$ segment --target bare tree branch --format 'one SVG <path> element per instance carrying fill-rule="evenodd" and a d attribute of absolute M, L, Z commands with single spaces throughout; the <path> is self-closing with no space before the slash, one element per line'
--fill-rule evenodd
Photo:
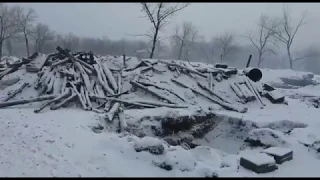
<path fill-rule="evenodd" d="M 257 35 L 257 37 L 253 37 L 251 32 L 245 36 L 253 45 L 257 50 L 258 52 L 258 67 L 260 67 L 261 61 L 262 63 L 264 53 L 266 52 L 270 52 L 274 54 L 275 54 L 274 50 L 273 50 L 267 47 L 270 43 L 272 44 L 276 44 L 272 39 L 272 38 L 275 34 L 275 31 L 279 24 L 275 19 L 271 19 L 271 18 L 265 15 L 261 15 L 259 21 L 259 32 Z"/>
<path fill-rule="evenodd" d="M 54 33 L 49 29 L 48 25 L 42 24 L 43 23 L 38 23 L 35 28 L 34 31 L 34 32 L 31 36 L 31 37 L 35 42 L 35 51 L 42 53 L 41 52 L 43 51 L 43 47 L 46 43 L 47 42 L 54 39 Z"/>
<path fill-rule="evenodd" d="M 307 11 L 304 11 L 301 15 L 300 19 L 296 25 L 293 25 L 293 23 L 291 19 L 290 14 L 288 7 L 283 7 L 283 15 L 281 19 L 280 17 L 280 25 L 274 31 L 273 29 L 274 35 L 274 37 L 284 44 L 285 44 L 289 62 L 291 70 L 293 67 L 294 58 L 292 56 L 291 51 L 291 47 L 297 33 L 300 28 L 301 27 L 306 24 L 306 20 L 308 13 Z M 264 28 L 271 30 L 271 28 L 267 26 Z"/>
<path fill-rule="evenodd" d="M 234 41 L 234 35 L 232 33 L 226 32 L 223 34 L 219 35 L 215 38 L 216 42 L 216 44 L 221 51 L 221 55 L 220 58 L 221 62 L 223 62 L 230 49 L 231 48 Z"/>
<path fill-rule="evenodd" d="M 35 33 L 32 30 L 32 24 L 35 20 L 37 16 L 36 17 L 36 12 L 31 8 L 26 11 L 23 7 L 17 5 L 17 6 L 14 7 L 16 12 L 16 14 L 15 19 L 18 25 L 19 31 L 21 31 L 23 35 L 26 47 L 27 53 L 28 58 L 30 55 L 29 41 L 29 37 L 31 33 Z"/>
<path fill-rule="evenodd" d="M 178 46 L 178 60 L 180 60 L 183 53 L 185 54 L 184 59 L 186 59 L 186 61 L 189 54 L 190 46 L 192 46 L 193 43 L 197 35 L 197 31 L 195 26 L 190 22 L 184 22 L 182 25 L 182 30 L 180 33 L 180 28 L 178 25 L 175 30 L 175 34 L 172 37 L 174 43 L 177 48 Z"/>
<path fill-rule="evenodd" d="M 169 24 L 169 19 L 174 16 L 174 14 L 181 10 L 190 5 L 190 3 L 185 4 L 177 3 L 141 3 L 142 5 L 142 11 L 146 14 L 152 25 L 152 28 L 151 33 L 147 33 L 151 36 L 148 37 L 152 36 L 152 45 L 150 55 L 151 60 L 154 56 L 154 52 L 159 40 L 159 31 Z"/>
<path fill-rule="evenodd" d="M 15 18 L 16 16 L 16 10 L 17 9 L 8 7 L 6 4 L 2 3 L 0 3 L 0 57 L 2 57 L 2 54 L 3 44 L 5 40 L 12 37 L 18 33 L 19 33 L 20 29 L 19 31 L 18 25 Z"/>

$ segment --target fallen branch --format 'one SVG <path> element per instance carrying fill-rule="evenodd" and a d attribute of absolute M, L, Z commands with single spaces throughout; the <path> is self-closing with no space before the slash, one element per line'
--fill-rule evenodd
<path fill-rule="evenodd" d="M 38 109 L 34 110 L 35 113 L 38 113 L 42 110 L 47 106 L 51 104 L 61 100 L 71 94 L 71 93 L 70 89 L 67 89 L 64 93 L 51 100 L 49 100 L 40 106 Z"/>
<path fill-rule="evenodd" d="M 36 98 L 29 99 L 17 100 L 5 102 L 0 102 L 0 108 L 12 106 L 26 104 L 30 103 L 35 102 L 43 101 L 53 99 L 58 96 L 54 95 L 43 95 L 45 96 L 40 96 Z"/>
<path fill-rule="evenodd" d="M 74 93 L 73 94 L 64 100 L 57 104 L 53 104 L 50 108 L 51 110 L 55 110 L 63 106 L 72 100 L 78 95 Z"/>
<path fill-rule="evenodd" d="M 16 90 L 8 95 L 4 100 L 5 101 L 7 101 L 12 98 L 15 97 L 18 93 L 22 92 L 23 89 L 29 85 L 29 83 L 25 83 L 23 84 Z"/>

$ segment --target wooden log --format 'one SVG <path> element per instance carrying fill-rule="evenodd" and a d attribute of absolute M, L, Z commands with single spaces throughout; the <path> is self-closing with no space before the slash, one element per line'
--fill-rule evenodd
<path fill-rule="evenodd" d="M 145 82 L 138 81 L 138 83 L 139 83 L 145 86 L 152 86 L 158 89 L 164 90 L 169 92 L 177 97 L 184 102 L 186 102 L 183 98 L 171 90 L 163 87 L 161 87 L 157 85 Z"/>
<path fill-rule="evenodd" d="M 248 88 L 245 84 L 243 84 L 235 83 L 235 84 L 244 95 L 247 101 L 250 102 L 256 100 L 256 98 L 253 94 Z"/>
<path fill-rule="evenodd" d="M 124 53 L 123 56 L 123 66 L 124 68 L 127 67 L 126 62 L 126 57 Z"/>
<path fill-rule="evenodd" d="M 145 104 L 143 104 L 135 102 L 123 100 L 115 98 L 103 97 L 95 96 L 91 95 L 90 97 L 96 99 L 101 99 L 109 101 L 113 101 L 122 103 L 130 105 L 138 106 L 148 108 L 153 108 L 157 107 L 157 106 Z"/>
<path fill-rule="evenodd" d="M 222 81 L 222 77 L 221 73 L 219 73 L 214 77 L 216 81 L 221 82 Z"/>
<path fill-rule="evenodd" d="M 56 79 L 54 75 L 50 78 L 49 84 L 48 82 L 47 86 L 46 93 L 48 93 L 48 94 L 52 92 L 53 92 L 54 88 L 54 83 Z"/>
<path fill-rule="evenodd" d="M 18 70 L 19 68 L 20 67 L 15 67 L 13 68 L 9 68 L 6 70 L 2 72 L 1 72 L 0 76 L 0 80 L 5 76 Z"/>
<path fill-rule="evenodd" d="M 191 72 L 192 73 L 196 74 L 202 77 L 207 78 L 207 76 L 194 69 L 192 69 L 188 67 L 187 67 L 177 64 L 164 61 L 160 61 L 161 63 L 166 64 L 170 66 L 174 66 L 178 67 L 182 69 L 185 69 Z"/>
<path fill-rule="evenodd" d="M 104 72 L 106 75 L 106 77 L 108 81 L 113 89 L 114 92 L 117 92 L 118 87 L 116 81 L 113 76 L 112 73 L 108 67 L 106 63 L 102 63 L 102 67 Z"/>
<path fill-rule="evenodd" d="M 121 70 L 118 74 L 118 94 L 122 93 L 121 92 L 122 84 L 121 81 L 122 83 L 122 74 L 121 76 L 122 72 Z"/>
<path fill-rule="evenodd" d="M 53 99 L 58 96 L 54 95 L 46 95 L 44 96 L 40 96 L 36 98 L 29 99 L 17 100 L 5 102 L 0 102 L 0 108 L 12 106 L 26 104 L 30 103 L 35 102 L 43 101 Z"/>
<path fill-rule="evenodd" d="M 93 107 L 89 96 L 88 90 L 84 88 L 82 88 L 84 92 L 84 97 L 86 101 L 88 106 L 86 106 L 90 109 L 94 108 Z"/>
<path fill-rule="evenodd" d="M 246 111 L 249 109 L 245 108 L 234 106 L 231 104 L 226 103 L 220 100 L 216 100 L 200 92 L 195 89 L 184 84 L 174 79 L 172 79 L 170 80 L 181 86 L 189 89 L 195 93 L 196 93 L 206 98 L 219 105 L 228 110 L 231 110 L 236 111 L 242 113 L 248 112 Z"/>
<path fill-rule="evenodd" d="M 235 86 L 236 88 L 240 94 L 241 98 L 244 98 L 242 99 L 246 100 L 246 95 L 242 90 L 240 87 L 240 85 L 236 82 L 232 83 L 234 84 L 234 88 Z"/>
<path fill-rule="evenodd" d="M 81 65 L 91 71 L 91 72 L 94 71 L 94 68 L 89 64 L 85 62 L 78 59 L 75 59 L 75 61 L 79 62 Z"/>
<path fill-rule="evenodd" d="M 164 100 L 168 102 L 168 103 L 175 104 L 174 102 L 167 98 L 155 92 L 147 87 L 146 87 L 139 83 L 135 81 L 130 81 L 130 85 L 131 83 L 132 85 L 145 91 L 148 92 L 153 95 L 162 100 Z"/>
<path fill-rule="evenodd" d="M 93 90 L 89 88 L 91 87 L 90 85 L 90 80 L 88 75 L 83 68 L 79 62 L 75 62 L 76 67 L 79 69 L 80 73 L 81 76 L 85 86 L 89 91 L 91 91 Z"/>
<path fill-rule="evenodd" d="M 251 92 L 252 91 L 253 93 L 261 104 L 262 106 L 266 106 L 262 100 L 261 96 L 260 95 L 258 91 L 257 93 L 257 91 L 252 85 L 250 81 L 252 81 L 246 76 L 244 76 L 244 79 L 247 85 Z"/>
<path fill-rule="evenodd" d="M 18 93 L 22 92 L 23 89 L 29 85 L 29 83 L 25 83 L 23 84 L 16 90 L 8 95 L 3 101 L 7 101 L 12 98 L 16 96 Z"/>
<path fill-rule="evenodd" d="M 62 85 L 60 91 L 60 93 L 64 93 L 62 92 L 66 91 L 67 81 L 67 76 L 64 76 L 63 78 Z"/>
<path fill-rule="evenodd" d="M 44 64 L 41 64 L 40 68 L 40 72 L 42 70 L 49 60 L 51 60 L 56 54 L 57 53 L 53 53 L 48 55 L 43 63 Z"/>
<path fill-rule="evenodd" d="M 143 104 L 154 105 L 152 106 L 162 107 L 177 108 L 188 108 L 188 106 L 177 105 L 173 104 L 162 103 L 158 102 L 142 101 L 137 101 L 138 103 Z"/>
<path fill-rule="evenodd" d="M 123 107 L 120 107 L 118 112 L 119 124 L 120 128 L 120 132 L 122 132 L 126 131 L 127 127 L 127 125 L 123 109 Z"/>
<path fill-rule="evenodd" d="M 197 82 L 197 85 L 201 88 L 206 91 L 210 94 L 214 96 L 220 100 L 224 102 L 230 103 L 231 105 L 231 102 L 226 99 L 221 97 L 222 96 L 212 90 L 209 89 L 206 85 L 199 82 Z"/>
<path fill-rule="evenodd" d="M 65 59 L 57 61 L 57 62 L 52 63 L 50 67 L 53 68 L 54 68 L 59 65 L 66 63 L 71 60 L 68 59 L 70 58 L 65 58 Z"/>
<path fill-rule="evenodd" d="M 75 97 L 78 95 L 75 93 L 71 93 L 73 94 L 69 96 L 69 97 L 57 104 L 53 104 L 50 108 L 51 110 L 55 110 L 60 108 L 72 100 L 76 98 Z"/>
<path fill-rule="evenodd" d="M 116 102 L 116 104 L 115 102 L 109 111 L 106 115 L 106 118 L 111 122 L 114 118 L 114 117 L 118 112 L 120 105 L 120 103 Z"/>
<path fill-rule="evenodd" d="M 77 89 L 75 85 L 73 84 L 75 83 L 70 83 L 71 87 L 72 85 L 73 90 L 77 95 L 79 100 L 81 103 L 82 107 L 84 110 L 88 110 L 88 107 L 87 107 L 85 102 L 82 97 L 82 96 L 78 90 Z"/>
<path fill-rule="evenodd" d="M 84 70 L 88 75 L 93 74 L 93 71 L 92 71 L 86 67 L 84 66 L 81 67 L 84 69 Z"/>
<path fill-rule="evenodd" d="M 208 83 L 209 87 L 208 85 L 209 89 L 213 90 L 212 89 L 214 85 L 213 82 L 213 78 L 212 73 L 209 73 L 208 78 L 209 85 Z"/>
<path fill-rule="evenodd" d="M 227 64 L 218 64 L 218 63 L 213 66 L 216 68 L 221 68 L 225 69 L 229 67 L 228 66 Z"/>
<path fill-rule="evenodd" d="M 149 63 L 145 61 L 141 61 L 141 62 L 134 66 L 135 67 L 129 68 L 124 69 L 124 71 L 128 72 L 126 71 L 132 71 L 138 68 L 143 67 L 151 67 Z"/>
<path fill-rule="evenodd" d="M 101 70 L 100 72 L 99 65 L 97 64 L 95 64 L 93 65 L 96 71 L 98 80 L 100 84 L 104 89 L 107 93 L 112 94 L 110 95 L 114 94 L 114 93 L 106 83 L 106 81 L 105 83 L 102 77 Z"/>
<path fill-rule="evenodd" d="M 113 101 L 106 101 L 106 103 L 104 105 L 104 111 L 108 112 L 111 108 L 111 102 Z"/>
<path fill-rule="evenodd" d="M 102 79 L 104 83 L 104 86 L 108 88 L 108 90 L 109 88 L 108 93 L 112 95 L 113 93 L 114 95 L 114 92 L 112 88 L 110 88 L 107 78 L 102 66 L 100 61 L 98 60 L 96 61 L 99 68 L 98 68 L 101 74 Z"/>
<path fill-rule="evenodd" d="M 230 83 L 230 87 L 239 99 L 241 103 L 243 103 L 244 105 L 245 101 L 244 100 L 245 98 L 241 93 L 238 88 L 233 84 L 235 83 Z"/>
<path fill-rule="evenodd" d="M 61 94 L 55 98 L 51 100 L 49 100 L 40 106 L 38 109 L 34 110 L 34 113 L 38 113 L 42 110 L 47 106 L 58 101 L 59 101 L 68 96 L 72 94 L 71 93 L 70 89 L 68 89 L 62 94 Z"/>

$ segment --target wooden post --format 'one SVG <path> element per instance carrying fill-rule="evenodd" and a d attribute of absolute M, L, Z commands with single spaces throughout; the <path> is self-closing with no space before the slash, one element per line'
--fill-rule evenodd
<path fill-rule="evenodd" d="M 246 68 L 248 68 L 250 64 L 252 56 L 250 53 L 247 63 Z"/>

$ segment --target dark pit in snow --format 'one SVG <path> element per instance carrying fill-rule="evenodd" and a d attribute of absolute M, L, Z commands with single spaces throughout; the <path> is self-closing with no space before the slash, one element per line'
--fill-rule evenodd
<path fill-rule="evenodd" d="M 154 165 L 168 171 L 170 171 L 174 168 L 172 166 L 167 164 L 164 162 L 161 163 L 153 162 Z"/>
<path fill-rule="evenodd" d="M 159 155 L 163 154 L 165 149 L 163 145 L 161 144 L 157 145 L 153 145 L 144 147 L 142 146 L 135 146 L 135 151 L 137 152 L 146 151 L 150 152 L 150 153 L 155 155 Z"/>

